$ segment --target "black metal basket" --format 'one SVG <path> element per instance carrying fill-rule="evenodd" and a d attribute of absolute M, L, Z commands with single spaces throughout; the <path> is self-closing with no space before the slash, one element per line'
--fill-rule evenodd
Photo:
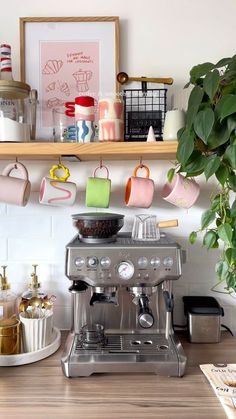
<path fill-rule="evenodd" d="M 148 89 L 144 91 L 143 89 L 132 89 L 123 91 L 124 107 L 125 131 L 125 141 L 146 141 L 150 125 L 152 126 L 157 140 L 161 141 L 162 137 L 166 108 L 167 89 L 163 88 L 161 89 Z"/>

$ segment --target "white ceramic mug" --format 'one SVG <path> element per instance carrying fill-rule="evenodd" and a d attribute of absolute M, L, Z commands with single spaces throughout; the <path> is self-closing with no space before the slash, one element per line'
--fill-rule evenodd
<path fill-rule="evenodd" d="M 184 127 L 185 123 L 185 112 L 181 110 L 171 110 L 166 113 L 166 115 L 164 124 L 163 135 L 163 140 L 177 140 L 177 136 L 178 130 Z"/>
<path fill-rule="evenodd" d="M 22 206 L 26 205 L 29 199 L 31 187 L 30 181 L 28 179 L 28 172 L 26 168 L 22 163 L 16 162 L 17 163 L 12 163 L 6 166 L 0 176 L 0 202 L 4 202 L 4 203 Z M 22 177 L 15 177 L 9 176 L 13 170 L 18 170 L 21 176 Z"/>
<path fill-rule="evenodd" d="M 40 188 L 39 199 L 39 203 L 47 205 L 64 206 L 73 205 L 75 201 L 76 197 L 76 184 L 72 182 L 68 182 L 67 179 L 70 176 L 69 171 L 64 165 L 60 164 L 52 167 L 50 171 L 51 178 L 47 177 L 44 177 L 41 182 Z M 61 177 L 57 176 L 54 172 L 59 169 L 65 170 L 65 176 Z"/>

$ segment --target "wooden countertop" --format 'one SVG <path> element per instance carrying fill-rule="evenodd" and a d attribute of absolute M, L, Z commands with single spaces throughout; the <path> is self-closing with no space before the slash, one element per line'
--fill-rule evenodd
<path fill-rule="evenodd" d="M 189 344 L 185 338 L 181 338 L 188 360 L 188 366 L 185 376 L 181 378 L 163 377 L 150 374 L 99 374 L 84 378 L 68 379 L 62 373 L 60 364 L 61 348 L 50 357 L 36 363 L 17 367 L 0 367 L 0 419 L 6 419 L 10 418 L 19 419 L 27 418 L 34 419 L 69 418 L 84 419 L 132 419 L 161 418 L 170 419 L 175 418 L 198 419 L 202 418 L 215 419 L 222 419 L 226 417 L 222 407 L 206 379 L 200 370 L 198 365 L 202 363 L 236 363 L 236 340 L 225 331 L 220 344 Z M 63 342 L 65 339 L 65 333 L 63 333 Z"/>

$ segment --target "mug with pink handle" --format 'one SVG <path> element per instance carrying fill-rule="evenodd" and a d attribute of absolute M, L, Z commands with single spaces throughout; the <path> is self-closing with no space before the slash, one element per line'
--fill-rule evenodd
<path fill-rule="evenodd" d="M 127 206 L 130 206 L 142 208 L 149 208 L 152 204 L 154 192 L 154 181 L 149 178 L 150 174 L 150 169 L 145 164 L 139 164 L 135 169 L 133 175 L 128 180 L 126 185 L 125 198 L 125 202 Z M 146 173 L 146 177 L 141 177 L 137 176 L 138 169 L 145 169 Z"/>
<path fill-rule="evenodd" d="M 58 164 L 53 166 L 50 170 L 50 177 L 44 177 L 41 182 L 40 188 L 39 199 L 40 204 L 58 206 L 66 206 L 73 205 L 75 201 L 76 195 L 76 184 L 72 182 L 67 181 L 70 175 L 69 169 L 62 164 Z M 56 173 L 57 170 L 64 170 L 64 176 L 59 177 Z"/>
<path fill-rule="evenodd" d="M 31 186 L 30 182 L 28 178 L 28 172 L 26 168 L 22 163 L 17 162 L 13 163 L 7 165 L 0 176 L 0 202 L 21 206 L 25 206 L 28 202 L 30 194 Z M 21 177 L 14 177 L 10 175 L 13 170 L 17 170 Z"/>
<path fill-rule="evenodd" d="M 173 178 L 172 182 L 167 182 L 164 186 L 162 190 L 162 198 L 172 204 L 178 207 L 183 208 L 189 208 L 193 206 L 196 201 L 198 197 L 200 192 L 200 188 L 197 182 L 191 178 L 187 178 L 177 173 Z"/>

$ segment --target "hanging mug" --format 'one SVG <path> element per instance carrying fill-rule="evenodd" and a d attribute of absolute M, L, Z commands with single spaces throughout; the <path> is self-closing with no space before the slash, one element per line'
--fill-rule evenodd
<path fill-rule="evenodd" d="M 76 184 L 72 182 L 67 181 L 70 175 L 69 169 L 62 164 L 52 166 L 50 170 L 50 178 L 45 176 L 42 180 L 40 188 L 39 201 L 42 204 L 49 205 L 62 206 L 73 205 L 75 201 L 76 195 Z M 64 176 L 57 176 L 55 172 L 58 170 L 64 170 Z"/>
<path fill-rule="evenodd" d="M 142 208 L 149 208 L 152 204 L 154 192 L 154 181 L 149 178 L 150 174 L 150 170 L 147 166 L 143 164 L 139 164 L 135 169 L 133 175 L 128 180 L 126 185 L 125 198 L 125 202 L 127 206 L 130 206 Z M 143 168 L 146 170 L 146 178 L 137 176 L 138 170 Z"/>
<path fill-rule="evenodd" d="M 107 208 L 109 207 L 111 188 L 111 181 L 109 178 L 109 172 L 107 167 L 102 165 L 101 165 L 95 169 L 93 177 L 89 177 L 87 181 L 86 194 L 86 206 L 88 207 Z M 107 178 L 100 178 L 96 177 L 97 170 L 104 168 L 105 168 L 107 174 Z"/>
<path fill-rule="evenodd" d="M 16 205 L 22 206 L 26 206 L 28 202 L 30 194 L 31 186 L 30 182 L 28 178 L 28 172 L 26 168 L 22 163 L 16 162 L 17 163 L 12 163 L 6 166 L 0 176 L 0 202 Z M 22 178 L 14 177 L 10 175 L 13 170 L 18 170 Z"/>
<path fill-rule="evenodd" d="M 177 173 L 173 178 L 172 182 L 167 182 L 164 186 L 162 192 L 162 198 L 168 202 L 178 207 L 187 209 L 193 206 L 197 199 L 199 195 L 200 191 L 200 187 L 198 183 L 193 179 L 187 178 Z"/>

